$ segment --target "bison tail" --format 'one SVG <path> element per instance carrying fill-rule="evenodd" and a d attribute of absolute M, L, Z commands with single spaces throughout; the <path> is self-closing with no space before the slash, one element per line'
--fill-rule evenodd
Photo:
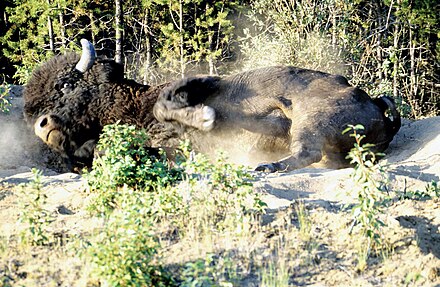
<path fill-rule="evenodd" d="M 387 133 L 392 139 L 394 136 L 399 130 L 401 126 L 401 118 L 400 114 L 397 110 L 397 108 L 395 102 L 391 97 L 385 96 L 380 96 L 382 97 L 375 98 L 374 101 L 376 105 L 380 108 L 383 114 L 385 121 Z"/>

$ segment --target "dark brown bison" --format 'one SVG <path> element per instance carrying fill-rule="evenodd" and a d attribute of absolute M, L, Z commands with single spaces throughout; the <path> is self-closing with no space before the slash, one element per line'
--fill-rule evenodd
<path fill-rule="evenodd" d="M 242 157 L 246 163 L 268 162 L 258 166 L 258 170 L 272 171 L 296 169 L 321 161 L 325 158 L 344 157 L 353 145 L 353 140 L 340 132 L 349 124 L 363 124 L 367 142 L 375 144 L 378 151 L 384 151 L 400 127 L 400 117 L 392 100 L 386 97 L 372 99 L 363 91 L 349 85 L 345 77 L 291 67 L 268 67 L 225 77 L 195 77 L 153 87 L 139 84 L 133 81 L 124 79 L 121 67 L 111 60 L 95 60 L 94 48 L 87 40 L 82 40 L 83 52 L 81 59 L 75 53 L 55 57 L 35 70 L 24 91 L 25 105 L 25 117 L 33 126 L 36 134 L 53 149 L 57 151 L 72 163 L 81 162 L 90 163 L 95 145 L 104 125 L 117 122 L 133 124 L 147 129 L 159 145 L 173 145 L 177 138 L 189 138 L 197 150 L 208 153 L 220 148 L 229 152 L 232 160 L 239 161 Z"/>

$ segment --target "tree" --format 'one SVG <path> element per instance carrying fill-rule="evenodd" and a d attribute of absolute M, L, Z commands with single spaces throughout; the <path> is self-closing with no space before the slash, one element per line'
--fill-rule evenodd
<path fill-rule="evenodd" d="M 161 4 L 163 8 L 169 10 L 169 17 L 165 19 L 165 23 L 161 27 L 161 56 L 160 63 L 163 68 L 173 74 L 177 74 L 182 77 L 192 73 L 198 73 L 205 70 L 211 74 L 216 73 L 216 61 L 227 51 L 233 32 L 232 20 L 228 19 L 228 14 L 239 6 L 239 1 L 229 1 L 179 0 L 170 1 L 164 0 L 159 0 L 155 2 Z"/>
<path fill-rule="evenodd" d="M 124 31 L 123 24 L 123 8 L 122 1 L 120 0 L 115 0 L 115 38 L 116 42 L 115 57 L 115 62 L 122 64 L 123 64 L 124 60 L 123 59 L 123 29 Z"/>

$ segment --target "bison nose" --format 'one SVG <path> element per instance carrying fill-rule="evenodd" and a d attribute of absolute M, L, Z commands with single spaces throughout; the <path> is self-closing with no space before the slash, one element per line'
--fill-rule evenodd
<path fill-rule="evenodd" d="M 43 115 L 37 119 L 34 125 L 35 130 L 46 129 L 52 129 L 56 124 L 56 123 L 52 116 L 48 115 Z"/>
<path fill-rule="evenodd" d="M 53 116 L 49 115 L 43 115 L 36 120 L 34 126 L 34 133 L 44 141 L 46 141 L 49 134 L 52 131 L 59 128 L 57 123 Z"/>
<path fill-rule="evenodd" d="M 40 128 L 43 128 L 48 125 L 49 121 L 48 117 L 46 116 L 42 116 L 44 117 L 40 117 L 38 120 L 36 125 Z"/>

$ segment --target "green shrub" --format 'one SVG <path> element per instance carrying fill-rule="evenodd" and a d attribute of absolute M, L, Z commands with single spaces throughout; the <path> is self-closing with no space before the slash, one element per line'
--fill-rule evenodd
<path fill-rule="evenodd" d="M 114 124 L 106 126 L 98 144 L 98 149 L 103 154 L 94 161 L 92 169 L 86 176 L 93 198 L 90 210 L 104 216 L 106 225 L 96 236 L 90 240 L 90 245 L 85 254 L 94 267 L 93 272 L 103 283 L 113 286 L 165 286 L 173 283 L 170 275 L 160 266 L 159 249 L 159 237 L 177 229 L 178 233 L 183 236 L 191 231 L 197 233 L 190 236 L 200 237 L 209 232 L 217 234 L 226 230 L 240 233 L 245 229 L 251 217 L 264 211 L 265 204 L 253 190 L 252 185 L 253 179 L 245 167 L 235 167 L 227 163 L 222 155 L 214 163 L 202 155 L 191 152 L 188 143 L 181 146 L 182 154 L 172 168 L 164 157 L 154 158 L 149 155 L 145 145 L 148 141 L 147 135 L 131 126 Z M 192 283 L 191 275 L 195 269 L 188 266 L 184 281 Z M 223 270 L 217 270 L 215 274 L 220 274 Z"/>
<path fill-rule="evenodd" d="M 87 255 L 94 267 L 93 273 L 109 286 L 169 286 L 172 282 L 171 278 L 154 259 L 160 246 L 153 231 L 155 230 L 153 217 L 151 215 L 150 205 L 143 205 L 144 201 L 142 200 L 143 194 L 135 190 L 124 189 L 125 195 L 125 199 L 120 202 L 120 209 L 116 210 L 109 216 L 105 227 L 92 242 L 87 251 Z"/>
<path fill-rule="evenodd" d="M 137 130 L 135 126 L 124 125 L 116 124 L 105 126 L 97 146 L 98 153 L 103 153 L 103 155 L 97 157 L 93 162 L 92 170 L 84 175 L 86 178 L 91 191 L 96 194 L 95 198 L 89 209 L 101 214 L 105 214 L 114 209 L 118 202 L 118 198 L 126 196 L 121 193 L 121 187 L 126 186 L 147 192 L 156 190 L 160 187 L 166 186 L 181 179 L 181 169 L 170 167 L 164 154 L 158 158 L 150 156 L 147 148 L 148 140 L 148 136 L 144 130 Z"/>
<path fill-rule="evenodd" d="M 181 178 L 181 169 L 177 167 L 170 167 L 164 155 L 157 158 L 150 155 L 147 148 L 148 137 L 144 130 L 138 130 L 133 126 L 115 124 L 104 127 L 97 149 L 102 155 L 95 159 L 91 171 L 84 174 L 94 198 L 89 207 L 90 211 L 105 217 L 106 225 L 91 241 L 86 253 L 87 258 L 92 262 L 94 267 L 93 272 L 102 281 L 111 286 L 166 286 L 172 283 L 170 277 L 154 259 L 159 247 L 154 225 L 160 216 L 179 209 L 180 199 L 176 194 L 166 192 L 166 187 Z"/>
<path fill-rule="evenodd" d="M 47 200 L 47 196 L 44 191 L 41 177 L 42 175 L 41 171 L 32 168 L 33 180 L 27 184 L 22 186 L 19 195 L 20 210 L 19 219 L 20 222 L 25 224 L 26 228 L 20 233 L 20 239 L 22 243 L 33 245 L 46 245 L 50 243 L 52 239 L 48 231 L 48 225 L 53 219 L 48 210 L 44 209 Z"/>

